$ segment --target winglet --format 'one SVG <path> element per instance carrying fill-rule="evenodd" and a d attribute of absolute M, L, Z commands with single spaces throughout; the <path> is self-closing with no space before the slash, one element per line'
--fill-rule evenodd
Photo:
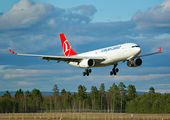
<path fill-rule="evenodd" d="M 159 47 L 158 52 L 161 52 L 161 47 Z"/>
<path fill-rule="evenodd" d="M 10 49 L 8 50 L 13 54 L 17 54 L 15 52 Z"/>

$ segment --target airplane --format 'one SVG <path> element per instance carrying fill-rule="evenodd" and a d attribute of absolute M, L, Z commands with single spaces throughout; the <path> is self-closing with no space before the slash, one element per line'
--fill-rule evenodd
<path fill-rule="evenodd" d="M 26 54 L 16 53 L 10 49 L 9 50 L 12 54 L 19 55 L 28 56 L 39 57 L 48 61 L 52 60 L 56 60 L 58 64 L 61 61 L 63 61 L 73 66 L 81 68 L 85 68 L 85 72 L 83 72 L 83 76 L 90 76 L 88 75 L 92 72 L 91 68 L 96 67 L 102 67 L 109 66 L 113 65 L 113 69 L 110 71 L 110 75 L 115 75 L 120 71 L 118 70 L 120 69 L 116 68 L 119 62 L 123 61 L 123 62 L 127 61 L 127 66 L 132 67 L 136 67 L 141 66 L 142 62 L 141 56 L 142 57 L 159 53 L 162 53 L 161 48 L 160 46 L 157 52 L 156 52 L 140 55 L 139 54 L 141 53 L 141 49 L 140 46 L 134 43 L 127 43 L 121 44 L 114 46 L 104 48 L 95 50 L 92 51 L 79 54 L 76 53 L 72 48 L 65 36 L 63 32 L 60 36 L 62 46 L 64 54 L 64 56 L 60 56 L 42 55 Z"/>

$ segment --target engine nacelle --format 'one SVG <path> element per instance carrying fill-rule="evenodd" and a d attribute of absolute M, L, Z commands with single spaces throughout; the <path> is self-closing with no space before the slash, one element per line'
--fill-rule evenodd
<path fill-rule="evenodd" d="M 85 68 L 93 67 L 95 65 L 95 61 L 92 59 L 83 59 L 79 64 L 80 67 Z"/>
<path fill-rule="evenodd" d="M 127 62 L 127 66 L 132 67 L 137 67 L 141 65 L 142 64 L 142 60 L 139 58 L 138 58 L 133 61 L 129 61 Z"/>

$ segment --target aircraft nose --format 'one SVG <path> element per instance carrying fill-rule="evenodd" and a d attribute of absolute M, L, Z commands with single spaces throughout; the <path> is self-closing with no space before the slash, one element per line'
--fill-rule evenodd
<path fill-rule="evenodd" d="M 138 50 L 138 54 L 142 53 L 141 52 L 141 48 L 139 46 L 137 52 Z"/>

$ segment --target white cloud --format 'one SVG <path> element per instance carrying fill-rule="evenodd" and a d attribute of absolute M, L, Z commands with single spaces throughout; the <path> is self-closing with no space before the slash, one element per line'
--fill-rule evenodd
<path fill-rule="evenodd" d="M 38 2 L 34 2 L 30 0 L 22 0 L 17 3 L 15 3 L 11 9 L 7 12 L 0 16 L 0 31 L 2 32 L 0 35 L 0 47 L 2 47 L 0 51 L 0 53 L 9 53 L 8 51 L 9 47 L 11 49 L 29 53 L 35 52 L 40 50 L 42 51 L 46 49 L 55 45 L 57 46 L 57 40 L 59 40 L 59 33 L 64 32 L 62 31 L 67 32 L 70 34 L 77 32 L 78 29 L 82 28 L 81 26 L 85 24 L 90 22 L 92 20 L 92 16 L 97 12 L 96 8 L 92 5 L 83 5 L 75 7 L 76 8 L 64 9 L 55 7 L 52 5 Z M 90 37 L 86 37 L 85 40 L 86 40 Z M 58 41 L 59 43 L 60 45 L 60 41 Z"/>
<path fill-rule="evenodd" d="M 17 3 L 13 5 L 12 9 L 6 13 L 0 16 L 0 30 L 6 30 L 20 28 L 27 28 L 36 23 L 41 21 L 46 18 L 46 17 L 50 15 L 54 8 L 53 6 L 49 4 L 45 4 L 38 2 L 33 2 L 29 0 L 22 0 Z"/>
<path fill-rule="evenodd" d="M 37 76 L 46 75 L 50 73 L 54 73 L 54 71 L 50 70 L 52 71 L 48 70 L 31 70 L 17 69 L 13 69 L 7 73 L 5 73 L 3 78 L 6 79 L 8 79 L 20 77 L 24 77 Z"/>
<path fill-rule="evenodd" d="M 92 21 L 92 17 L 97 11 L 95 7 L 91 5 L 82 5 L 77 7 L 76 7 L 69 10 L 70 13 L 71 11 L 71 14 L 69 16 L 76 21 L 82 21 L 84 23 L 90 23 L 88 22 Z"/>
<path fill-rule="evenodd" d="M 133 16 L 132 20 L 137 24 L 136 29 L 137 30 L 145 30 L 153 28 L 154 29 L 158 28 L 160 29 L 164 29 L 164 33 L 166 28 L 167 30 L 168 32 L 169 30 L 167 28 L 170 28 L 170 15 L 169 17 L 170 11 L 170 1 L 168 0 L 164 0 L 161 5 L 156 6 L 149 9 L 148 11 L 144 12 L 138 12 Z M 162 32 L 161 30 L 160 32 Z"/>
<path fill-rule="evenodd" d="M 158 89 L 160 90 L 155 90 L 155 92 L 162 93 L 170 93 L 170 89 Z"/>
<path fill-rule="evenodd" d="M 150 74 L 146 75 L 125 75 L 109 76 L 110 75 L 106 76 L 99 75 L 97 76 L 92 76 L 92 75 L 88 78 L 87 79 L 87 80 L 92 81 L 96 80 L 94 81 L 98 83 L 103 82 L 118 81 L 122 82 L 120 81 L 134 81 L 132 82 L 137 81 L 146 81 L 153 80 L 164 79 L 168 77 L 170 77 L 170 74 Z M 106 81 L 103 81 L 104 80 Z"/>
<path fill-rule="evenodd" d="M 152 44 L 153 44 L 152 48 L 153 47 L 151 51 L 149 52 L 154 52 L 158 50 L 158 47 L 161 47 L 162 48 L 162 52 L 165 54 L 169 54 L 170 52 L 170 46 L 169 48 L 170 44 L 170 35 L 169 37 L 167 33 L 166 35 L 159 35 L 161 36 L 157 38 L 153 38 L 149 41 L 151 45 Z"/>
<path fill-rule="evenodd" d="M 55 21 L 56 20 L 52 19 L 48 22 L 49 24 L 50 25 L 55 25 Z"/>
<path fill-rule="evenodd" d="M 29 28 L 31 27 L 35 29 L 35 32 L 37 29 L 42 30 L 42 29 L 40 25 L 42 25 L 44 30 L 47 31 L 55 27 L 55 30 L 57 28 L 61 29 L 69 26 L 72 24 L 84 23 L 88 23 L 92 20 L 92 16 L 97 12 L 96 8 L 92 5 L 83 5 L 73 8 L 67 10 L 55 7 L 53 5 L 49 4 L 42 3 L 38 2 L 34 2 L 30 0 L 22 0 L 17 3 L 14 4 L 10 11 L 7 12 L 0 16 L 0 31 L 3 30 L 11 30 L 15 29 L 15 30 L 23 28 Z"/>
<path fill-rule="evenodd" d="M 19 69 L 12 69 L 6 72 L 4 72 L 3 78 L 6 79 L 11 79 L 23 77 L 36 77 L 36 76 L 40 77 L 44 76 L 45 77 L 50 77 L 57 74 L 66 74 L 74 72 L 74 70 L 64 70 L 64 72 L 61 70 L 35 70 Z M 69 79 L 63 78 L 63 80 L 72 80 L 68 78 Z M 73 78 L 77 78 L 76 76 Z"/>
<path fill-rule="evenodd" d="M 26 75 L 22 74 L 24 75 L 12 74 L 5 74 L 3 78 L 5 79 L 9 79 L 19 77 L 25 77 L 29 75 L 24 74 Z"/>
<path fill-rule="evenodd" d="M 165 84 L 161 83 L 159 84 L 152 84 L 154 88 L 155 87 L 162 87 L 166 86 L 170 87 L 170 84 Z"/>
<path fill-rule="evenodd" d="M 5 69 L 3 68 L 10 66 L 8 65 L 0 65 L 0 73 L 8 71 L 10 71 L 10 69 Z"/>
<path fill-rule="evenodd" d="M 6 79 L 8 79 L 20 77 L 32 76 L 36 76 L 38 72 L 38 70 L 27 70 L 19 69 L 16 69 L 12 70 L 7 73 L 5 73 L 3 78 Z"/>
<path fill-rule="evenodd" d="M 82 76 L 78 75 L 71 77 L 63 77 L 59 79 L 62 80 L 67 81 L 74 80 L 78 80 L 82 78 Z"/>
<path fill-rule="evenodd" d="M 34 83 L 23 81 L 18 81 L 18 85 L 20 86 L 24 86 L 33 85 Z"/>

